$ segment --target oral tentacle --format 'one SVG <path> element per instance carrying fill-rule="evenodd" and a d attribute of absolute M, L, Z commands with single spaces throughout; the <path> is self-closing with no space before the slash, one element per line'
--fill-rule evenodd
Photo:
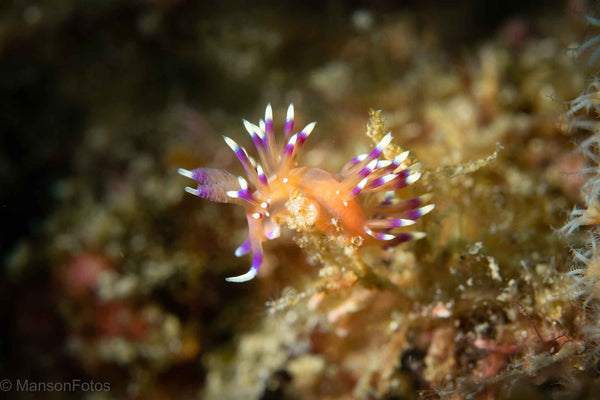
<path fill-rule="evenodd" d="M 237 276 L 225 278 L 229 282 L 239 283 L 246 282 L 252 280 L 257 274 L 263 262 L 263 252 L 262 245 L 259 239 L 254 237 L 250 233 L 250 237 L 252 256 L 252 264 L 249 270 L 244 274 Z"/>
<path fill-rule="evenodd" d="M 251 250 L 251 243 L 249 235 L 242 244 L 236 249 L 234 253 L 236 257 L 240 257 L 245 255 L 249 253 Z"/>

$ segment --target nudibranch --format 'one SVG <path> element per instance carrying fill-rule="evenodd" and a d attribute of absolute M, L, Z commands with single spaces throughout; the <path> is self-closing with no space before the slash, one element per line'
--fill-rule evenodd
<path fill-rule="evenodd" d="M 398 198 L 395 192 L 419 180 L 420 173 L 404 167 L 403 162 L 408 158 L 408 150 L 392 160 L 378 160 L 381 154 L 392 138 L 391 133 L 387 134 L 370 153 L 360 155 L 350 160 L 337 175 L 312 167 L 296 167 L 296 160 L 299 150 L 315 127 L 316 122 L 308 123 L 300 132 L 294 133 L 294 112 L 293 103 L 289 106 L 284 127 L 285 146 L 278 146 L 274 134 L 272 106 L 266 106 L 265 119 L 260 121 L 258 126 L 243 119 L 244 125 L 255 145 L 260 162 L 251 157 L 244 148 L 228 137 L 223 138 L 242 164 L 246 177 L 235 176 L 224 170 L 209 168 L 199 168 L 192 170 L 179 169 L 178 173 L 199 182 L 197 188 L 185 187 L 187 193 L 216 202 L 238 204 L 245 208 L 249 232 L 247 238 L 235 251 L 237 258 L 252 252 L 252 266 L 246 274 L 225 279 L 230 282 L 246 282 L 256 277 L 263 260 L 262 243 L 280 236 L 280 225 L 289 214 L 286 204 L 292 196 L 303 195 L 318 212 L 314 224 L 317 229 L 325 233 L 341 232 L 350 237 L 361 237 L 361 246 L 379 245 L 386 248 L 426 236 L 421 232 L 398 232 L 402 228 L 414 224 L 416 220 L 434 209 L 434 204 L 426 204 L 431 196 L 425 195 L 405 200 Z"/>

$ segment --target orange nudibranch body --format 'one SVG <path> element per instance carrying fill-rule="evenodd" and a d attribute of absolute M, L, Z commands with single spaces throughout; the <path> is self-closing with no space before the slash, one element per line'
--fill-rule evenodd
<path fill-rule="evenodd" d="M 281 216 L 288 214 L 286 203 L 298 192 L 312 203 L 318 212 L 314 224 L 320 231 L 330 234 L 339 233 L 340 227 L 342 235 L 363 238 L 362 246 L 378 245 L 389 247 L 425 236 L 420 232 L 402 232 L 402 228 L 414 224 L 415 220 L 434 209 L 433 204 L 424 205 L 430 199 L 428 195 L 405 200 L 398 198 L 396 192 L 419 179 L 420 173 L 401 167 L 408 155 L 406 151 L 390 161 L 378 160 L 384 149 L 391 141 L 391 134 L 386 135 L 370 153 L 360 155 L 349 161 L 338 175 L 313 167 L 294 167 L 297 153 L 315 126 L 314 122 L 309 124 L 300 132 L 293 134 L 294 117 L 293 104 L 288 109 L 284 131 L 287 144 L 280 149 L 275 141 L 271 106 L 267 105 L 264 119 L 257 126 L 244 120 L 244 125 L 256 147 L 260 163 L 249 156 L 245 149 L 229 138 L 223 137 L 243 165 L 248 181 L 240 176 L 236 177 L 226 171 L 208 168 L 199 168 L 191 170 L 178 169 L 179 173 L 198 182 L 197 189 L 186 187 L 186 191 L 196 196 L 218 202 L 234 203 L 243 206 L 246 211 L 249 231 L 248 238 L 235 252 L 238 257 L 252 252 L 253 260 L 250 270 L 246 274 L 226 279 L 232 282 L 245 282 L 255 277 L 263 261 L 262 242 L 279 237 Z M 382 193 L 384 198 L 377 198 Z"/>
<path fill-rule="evenodd" d="M 331 219 L 336 219 L 349 235 L 365 237 L 364 227 L 367 221 L 367 217 L 357 198 L 346 198 L 347 190 L 342 183 L 338 181 L 334 175 L 328 172 L 318 168 L 302 167 L 291 172 L 291 174 L 296 174 L 301 177 L 298 182 L 298 189 L 302 192 L 304 196 L 315 201 L 319 208 L 319 216 L 314 225 L 321 231 L 327 233 L 332 233 L 333 226 Z"/>

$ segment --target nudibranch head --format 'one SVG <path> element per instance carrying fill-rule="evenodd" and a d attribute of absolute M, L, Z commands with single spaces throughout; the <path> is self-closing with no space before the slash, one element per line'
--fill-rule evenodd
<path fill-rule="evenodd" d="M 299 150 L 313 130 L 317 122 L 308 123 L 300 132 L 294 133 L 294 109 L 292 104 L 288 107 L 284 129 L 285 146 L 278 146 L 274 135 L 272 107 L 268 104 L 265 111 L 265 118 L 256 125 L 243 119 L 243 123 L 255 146 L 259 161 L 252 158 L 245 149 L 230 138 L 224 136 L 224 140 L 241 162 L 246 178 L 213 168 L 200 168 L 193 170 L 178 169 L 179 174 L 199 182 L 197 188 L 185 187 L 186 192 L 216 202 L 239 204 L 245 208 L 248 225 L 248 238 L 234 251 L 237 258 L 252 252 L 252 265 L 248 272 L 240 276 L 225 278 L 231 282 L 244 282 L 255 278 L 263 261 L 262 242 L 277 238 L 280 234 L 280 226 L 290 215 L 285 203 L 298 194 L 308 199 L 317 212 L 313 226 L 325 233 L 338 232 L 341 225 L 343 235 L 362 238 L 362 245 L 377 245 L 389 247 L 426 236 L 421 232 L 404 232 L 402 228 L 413 225 L 417 219 L 431 211 L 435 206 L 428 203 L 429 195 L 403 200 L 396 196 L 396 191 L 416 182 L 421 174 L 403 166 L 409 152 L 404 152 L 392 160 L 378 160 L 384 149 L 392 140 L 391 133 L 387 134 L 370 153 L 357 156 L 348 162 L 337 175 L 313 167 L 296 167 L 296 160 Z M 335 228 L 331 221 L 337 221 Z"/>

